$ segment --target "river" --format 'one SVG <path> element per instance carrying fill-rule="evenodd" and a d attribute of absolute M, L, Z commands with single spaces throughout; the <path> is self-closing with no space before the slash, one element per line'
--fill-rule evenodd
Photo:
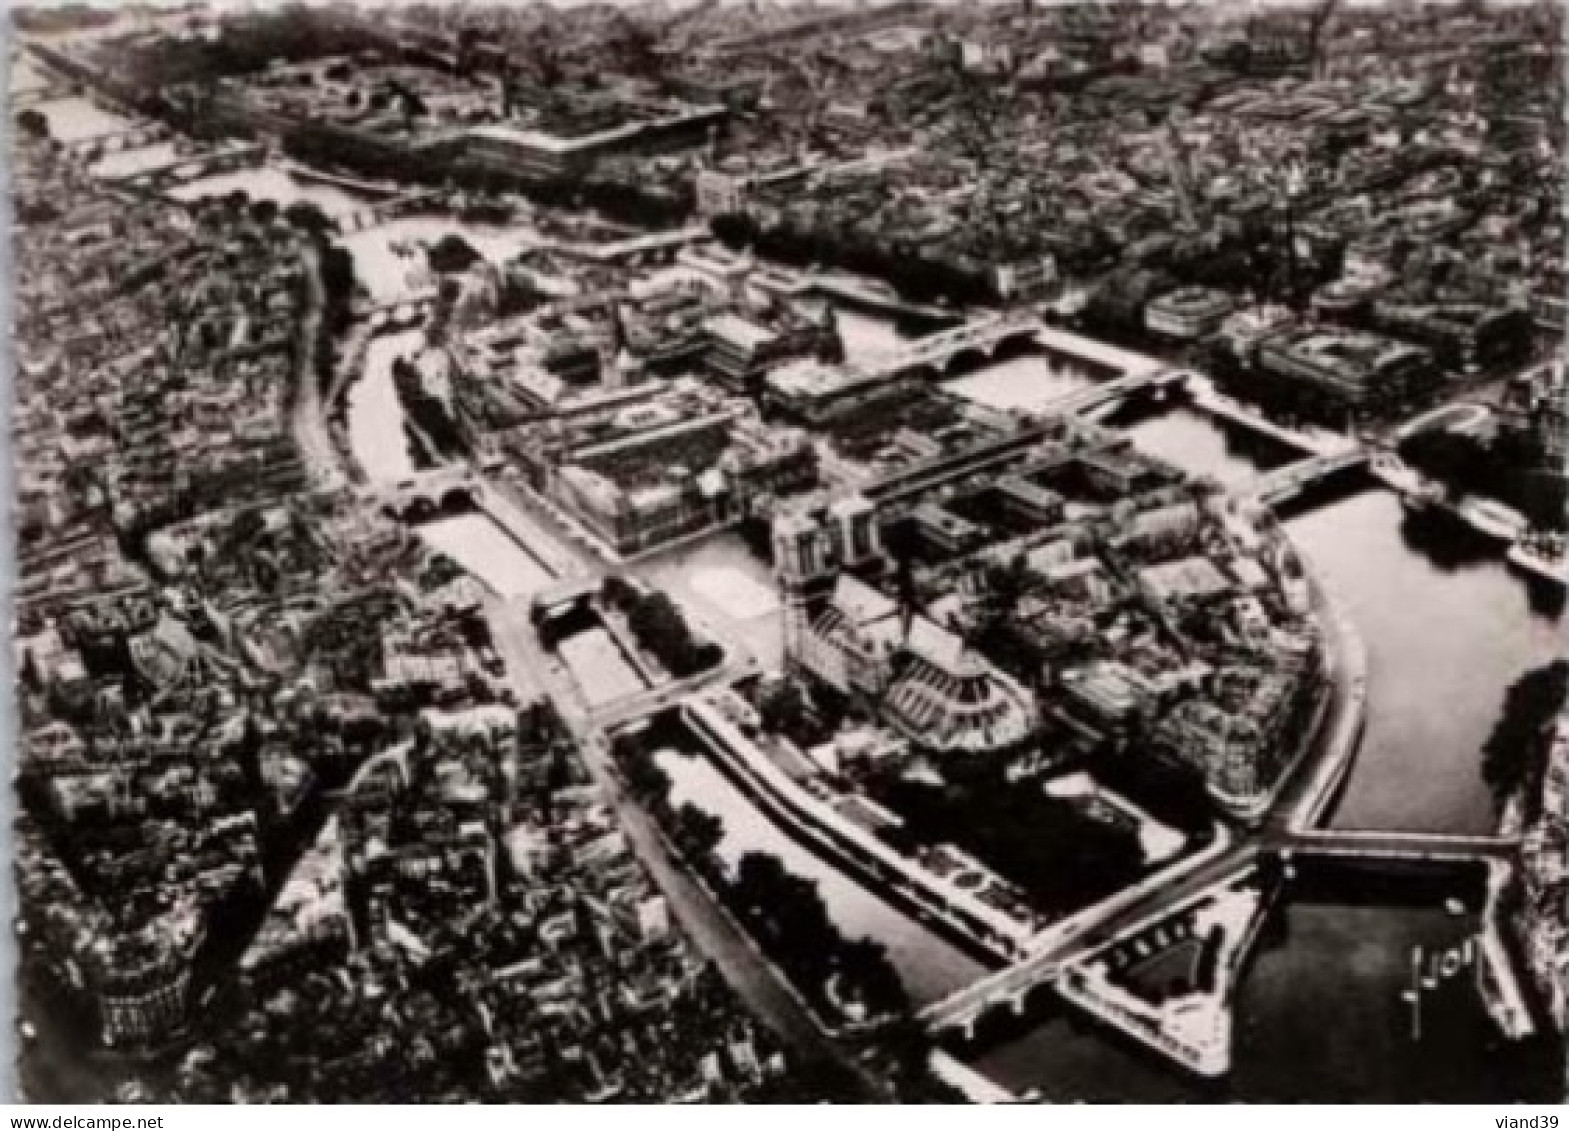
<path fill-rule="evenodd" d="M 482 513 L 468 513 L 424 523 L 415 528 L 420 537 L 433 549 L 444 553 L 503 598 L 527 598 L 552 584 L 556 579 L 538 560 L 526 551 L 489 516 Z"/>
<path fill-rule="evenodd" d="M 1500 712 L 1507 687 L 1523 673 L 1560 655 L 1563 644 L 1562 609 L 1534 603 L 1527 582 L 1509 569 L 1495 549 L 1477 545 L 1474 534 L 1454 527 L 1434 529 L 1406 514 L 1397 498 L 1387 491 L 1369 490 L 1302 514 L 1286 523 L 1291 537 L 1345 600 L 1369 650 L 1371 688 L 1366 732 L 1342 800 L 1332 819 L 1333 825 L 1483 834 L 1496 827 L 1497 815 L 1480 773 L 1480 748 Z"/>
<path fill-rule="evenodd" d="M 392 367 L 399 358 L 412 356 L 423 343 L 423 333 L 419 328 L 373 337 L 366 347 L 361 376 L 349 386 L 347 393 L 347 426 L 350 449 L 368 479 L 373 482 L 395 482 L 411 477 L 417 470 L 410 448 L 411 441 L 406 428 L 407 419 L 392 377 Z"/>
<path fill-rule="evenodd" d="M 656 756 L 657 763 L 671 776 L 671 801 L 676 807 L 688 803 L 722 818 L 726 830 L 717 851 L 726 864 L 734 866 L 746 852 L 763 852 L 779 857 L 789 872 L 816 883 L 833 922 L 847 938 L 869 937 L 884 944 L 913 1001 L 923 1003 L 939 999 L 984 974 L 982 965 L 923 927 L 781 832 L 705 757 L 665 750 Z"/>
<path fill-rule="evenodd" d="M 101 108 L 82 95 L 70 95 L 36 103 L 33 108 L 42 113 L 48 123 L 51 137 L 60 142 L 68 143 L 117 133 L 133 125 L 131 119 L 117 113 Z"/>

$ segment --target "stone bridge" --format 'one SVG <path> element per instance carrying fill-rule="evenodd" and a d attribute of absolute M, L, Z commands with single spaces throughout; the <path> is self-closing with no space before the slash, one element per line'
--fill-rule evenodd
<path fill-rule="evenodd" d="M 1248 492 L 1256 501 L 1269 506 L 1275 506 L 1290 500 L 1317 483 L 1351 469 L 1367 465 L 1372 457 L 1368 451 L 1358 446 L 1317 456 L 1290 464 L 1263 475 L 1249 485 Z"/>
<path fill-rule="evenodd" d="M 426 521 L 440 514 L 464 507 L 480 507 L 488 488 L 482 477 L 469 466 L 455 465 L 431 469 L 394 483 L 373 485 L 366 492 L 379 508 L 393 517 L 410 522 Z"/>
<path fill-rule="evenodd" d="M 333 218 L 340 232 L 347 235 L 368 230 L 418 211 L 427 204 L 442 198 L 440 190 L 431 189 L 405 193 L 384 201 L 378 202 L 353 211 L 337 215 Z"/>
<path fill-rule="evenodd" d="M 911 345 L 895 351 L 863 368 L 867 373 L 890 378 L 924 368 L 938 374 L 946 373 L 962 359 L 974 362 L 989 361 L 1004 344 L 1031 340 L 1040 328 L 1038 320 L 1032 317 L 1014 315 L 989 317 L 968 322 L 960 326 L 921 338 Z"/>
<path fill-rule="evenodd" d="M 1055 415 L 1086 416 L 1143 393 L 1161 391 L 1181 387 L 1189 381 L 1189 374 L 1182 370 L 1157 369 L 1132 373 L 1106 381 L 1047 403 L 1039 411 Z"/>
<path fill-rule="evenodd" d="M 95 160 L 107 155 L 147 146 L 170 138 L 174 135 L 169 128 L 159 123 L 146 123 L 115 132 L 60 143 L 61 151 L 69 157 L 88 160 Z"/>
<path fill-rule="evenodd" d="M 390 300 L 367 303 L 356 306 L 354 313 L 356 319 L 367 323 L 373 334 L 417 327 L 423 323 L 435 309 L 440 298 L 434 289 L 425 289 L 406 294 Z"/>
<path fill-rule="evenodd" d="M 160 188 L 172 183 L 194 180 L 251 168 L 261 163 L 265 156 L 265 148 L 259 144 L 251 143 L 220 150 L 182 154 L 165 163 L 107 179 L 138 187 Z"/>

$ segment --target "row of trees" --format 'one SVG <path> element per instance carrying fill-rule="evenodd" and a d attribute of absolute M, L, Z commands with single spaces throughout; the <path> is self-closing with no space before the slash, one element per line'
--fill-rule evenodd
<path fill-rule="evenodd" d="M 1504 432 L 1490 442 L 1467 435 L 1439 430 L 1415 434 L 1400 445 L 1400 454 L 1407 463 L 1449 487 L 1465 493 L 1475 493 L 1498 499 L 1525 515 L 1534 525 L 1544 529 L 1564 530 L 1566 525 L 1566 494 L 1562 476 L 1532 470 L 1534 455 L 1524 437 Z"/>
<path fill-rule="evenodd" d="M 639 644 L 649 652 L 676 678 L 684 678 L 717 666 L 723 658 L 723 651 L 717 644 L 696 638 L 683 616 L 668 596 L 659 591 L 649 592 L 612 574 L 606 579 L 601 592 L 602 598 L 623 615 Z"/>
<path fill-rule="evenodd" d="M 632 795 L 650 810 L 678 850 L 740 920 L 763 951 L 821 1014 L 834 1017 L 844 1005 L 860 1005 L 871 1017 L 898 1014 L 909 1006 L 905 989 L 883 946 L 870 938 L 847 939 L 831 919 L 816 883 L 792 874 L 776 856 L 753 851 L 742 856 L 733 874 L 727 874 L 715 854 L 725 834 L 722 820 L 688 802 L 677 807 L 670 805 L 671 778 L 651 756 L 656 742 L 633 732 L 620 732 L 611 743 L 611 754 Z"/>
<path fill-rule="evenodd" d="M 1569 662 L 1557 660 L 1523 675 L 1507 690 L 1501 714 L 1482 749 L 1482 775 L 1500 809 L 1512 799 L 1519 798 L 1529 821 L 1540 816 L 1543 783 L 1553 737 L 1552 726 L 1565 706 L 1569 685 Z"/>
<path fill-rule="evenodd" d="M 417 366 L 406 358 L 400 357 L 393 361 L 392 372 L 394 387 L 410 419 L 441 453 L 451 456 L 461 455 L 466 449 L 467 444 L 462 426 L 455 414 L 443 400 L 428 391 Z"/>
<path fill-rule="evenodd" d="M 362 132 L 316 124 L 302 124 L 284 134 L 281 141 L 284 152 L 305 164 L 339 170 L 364 177 L 489 194 L 520 193 L 544 208 L 593 209 L 614 220 L 642 227 L 662 227 L 683 222 L 692 213 L 693 201 L 688 187 L 659 188 L 596 176 L 546 178 L 529 176 L 470 160 L 462 150 L 449 147 L 441 152 L 412 152 L 395 140 L 375 137 Z"/>
<path fill-rule="evenodd" d="M 346 332 L 353 320 L 353 303 L 359 286 L 352 254 L 334 241 L 336 225 L 318 206 L 306 201 L 296 201 L 282 211 L 283 218 L 310 239 L 317 253 L 323 304 L 315 348 L 316 379 L 324 392 L 332 383 L 335 361 L 335 345 L 337 338 Z M 261 222 L 270 222 L 277 214 L 277 206 L 273 201 L 260 200 L 251 204 L 253 218 Z"/>
<path fill-rule="evenodd" d="M 786 227 L 766 229 L 746 215 L 732 214 L 715 217 L 711 224 L 715 236 L 732 249 L 752 248 L 761 256 L 800 266 L 819 264 L 840 267 L 887 280 L 905 300 L 920 302 L 944 300 L 957 304 L 991 303 L 999 298 L 989 274 L 928 258 L 916 247 L 893 247 L 822 231 L 804 231 Z"/>
<path fill-rule="evenodd" d="M 1135 831 L 1102 823 L 1074 804 L 1005 780 L 1000 774 L 979 776 L 962 784 L 937 785 L 902 778 L 880 781 L 874 786 L 878 799 L 903 817 L 905 823 L 887 837 L 904 852 L 940 843 L 954 843 L 1023 887 L 1032 905 L 1045 912 L 1064 913 L 1100 900 L 1134 882 L 1143 870 L 1144 857 Z"/>

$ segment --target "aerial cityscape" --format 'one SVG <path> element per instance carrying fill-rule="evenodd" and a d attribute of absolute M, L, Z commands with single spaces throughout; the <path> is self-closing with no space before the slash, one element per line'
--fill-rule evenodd
<path fill-rule="evenodd" d="M 237 4 L 15 6 L 8 40 L 10 129 L 18 1091 L 29 1102 L 1318 1102 L 1539 1102 L 1564 1098 L 1569 936 L 1563 7 L 1554 0 L 1224 2 L 839 0 Z"/>

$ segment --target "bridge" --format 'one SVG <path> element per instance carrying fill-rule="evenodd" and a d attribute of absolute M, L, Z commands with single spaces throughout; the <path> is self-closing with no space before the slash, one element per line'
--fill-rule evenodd
<path fill-rule="evenodd" d="M 354 310 L 354 316 L 357 320 L 367 322 L 373 333 L 392 332 L 397 330 L 413 328 L 423 324 L 439 303 L 439 294 L 434 288 L 426 288 L 383 301 L 358 304 Z"/>
<path fill-rule="evenodd" d="M 160 123 L 145 123 L 115 132 L 98 135 L 61 143 L 61 151 L 69 157 L 88 160 L 95 160 L 107 155 L 147 146 L 173 137 L 172 130 Z"/>
<path fill-rule="evenodd" d="M 1438 863 L 1513 862 L 1519 847 L 1519 838 L 1494 835 L 1459 835 L 1434 833 L 1340 830 L 1319 830 L 1265 837 L 1266 846 L 1285 859 L 1314 856 L 1389 862 Z"/>
<path fill-rule="evenodd" d="M 703 691 L 722 686 L 728 686 L 747 676 L 756 674 L 757 662 L 753 657 L 748 657 L 742 660 L 722 663 L 712 668 L 681 679 L 658 682 L 648 688 L 590 708 L 589 714 L 592 722 L 603 731 L 612 732 L 631 723 L 679 705 Z"/>
<path fill-rule="evenodd" d="M 1338 451 L 1316 456 L 1287 465 L 1260 477 L 1248 486 L 1248 492 L 1257 501 L 1268 506 L 1274 506 L 1293 498 L 1312 485 L 1351 469 L 1368 464 L 1371 458 L 1367 451 L 1359 447 L 1351 447 Z"/>
<path fill-rule="evenodd" d="M 995 1011 L 1022 1017 L 1037 992 L 1055 982 L 1065 969 L 1146 928 L 1198 904 L 1220 890 L 1254 873 L 1260 856 L 1255 844 L 1233 846 L 1222 842 L 1206 853 L 1182 862 L 1041 931 L 1031 943 L 1030 953 L 1022 960 L 967 985 L 925 1008 L 919 1016 L 929 1032 L 956 1031 L 971 1039 L 982 1017 Z"/>
<path fill-rule="evenodd" d="M 876 376 L 891 377 L 921 369 L 945 373 L 961 358 L 977 362 L 989 361 L 1004 343 L 1032 340 L 1041 327 L 1034 317 L 1012 315 L 973 320 L 957 327 L 921 338 L 911 345 L 892 352 L 884 358 L 865 367 L 865 372 Z"/>
<path fill-rule="evenodd" d="M 254 167 L 263 161 L 266 151 L 259 143 L 243 143 L 228 148 L 181 154 L 162 164 L 108 177 L 104 179 L 137 187 L 159 189 L 171 184 L 199 179 Z"/>
<path fill-rule="evenodd" d="M 1083 910 L 1039 933 L 1025 959 L 970 984 L 924 1009 L 920 1015 L 929 1032 L 956 1031 L 971 1039 L 982 1018 L 995 1011 L 1021 1017 L 1040 988 L 1054 983 L 1068 968 L 1144 929 L 1196 905 L 1215 892 L 1249 876 L 1265 856 L 1282 860 L 1317 857 L 1389 863 L 1458 864 L 1512 864 L 1518 851 L 1518 839 L 1503 836 L 1369 831 L 1318 830 L 1267 834 L 1218 851 L 1211 859 L 1187 861 L 1188 871 L 1174 878 L 1169 873 L 1152 876 L 1143 884 Z"/>
<path fill-rule="evenodd" d="M 404 521 L 425 521 L 444 511 L 465 505 L 478 506 L 486 483 L 472 468 L 465 465 L 447 465 L 420 472 L 395 483 L 373 485 L 365 490 L 379 508 Z"/>
<path fill-rule="evenodd" d="M 494 482 L 467 464 L 448 464 L 421 472 L 395 483 L 374 484 L 360 488 L 362 497 L 391 517 L 414 525 L 439 516 L 470 509 L 484 514 L 535 562 L 543 573 L 554 579 L 565 579 L 581 574 L 580 563 L 515 500 L 504 483 Z"/>
<path fill-rule="evenodd" d="M 1183 370 L 1152 369 L 1130 373 L 1050 401 L 1041 407 L 1040 412 L 1064 416 L 1083 416 L 1120 403 L 1141 393 L 1161 391 L 1184 386 L 1191 376 Z"/>
<path fill-rule="evenodd" d="M 412 191 L 350 212 L 335 215 L 334 221 L 340 232 L 347 235 L 368 230 L 418 211 L 427 205 L 442 198 L 442 191 L 434 189 Z"/>

